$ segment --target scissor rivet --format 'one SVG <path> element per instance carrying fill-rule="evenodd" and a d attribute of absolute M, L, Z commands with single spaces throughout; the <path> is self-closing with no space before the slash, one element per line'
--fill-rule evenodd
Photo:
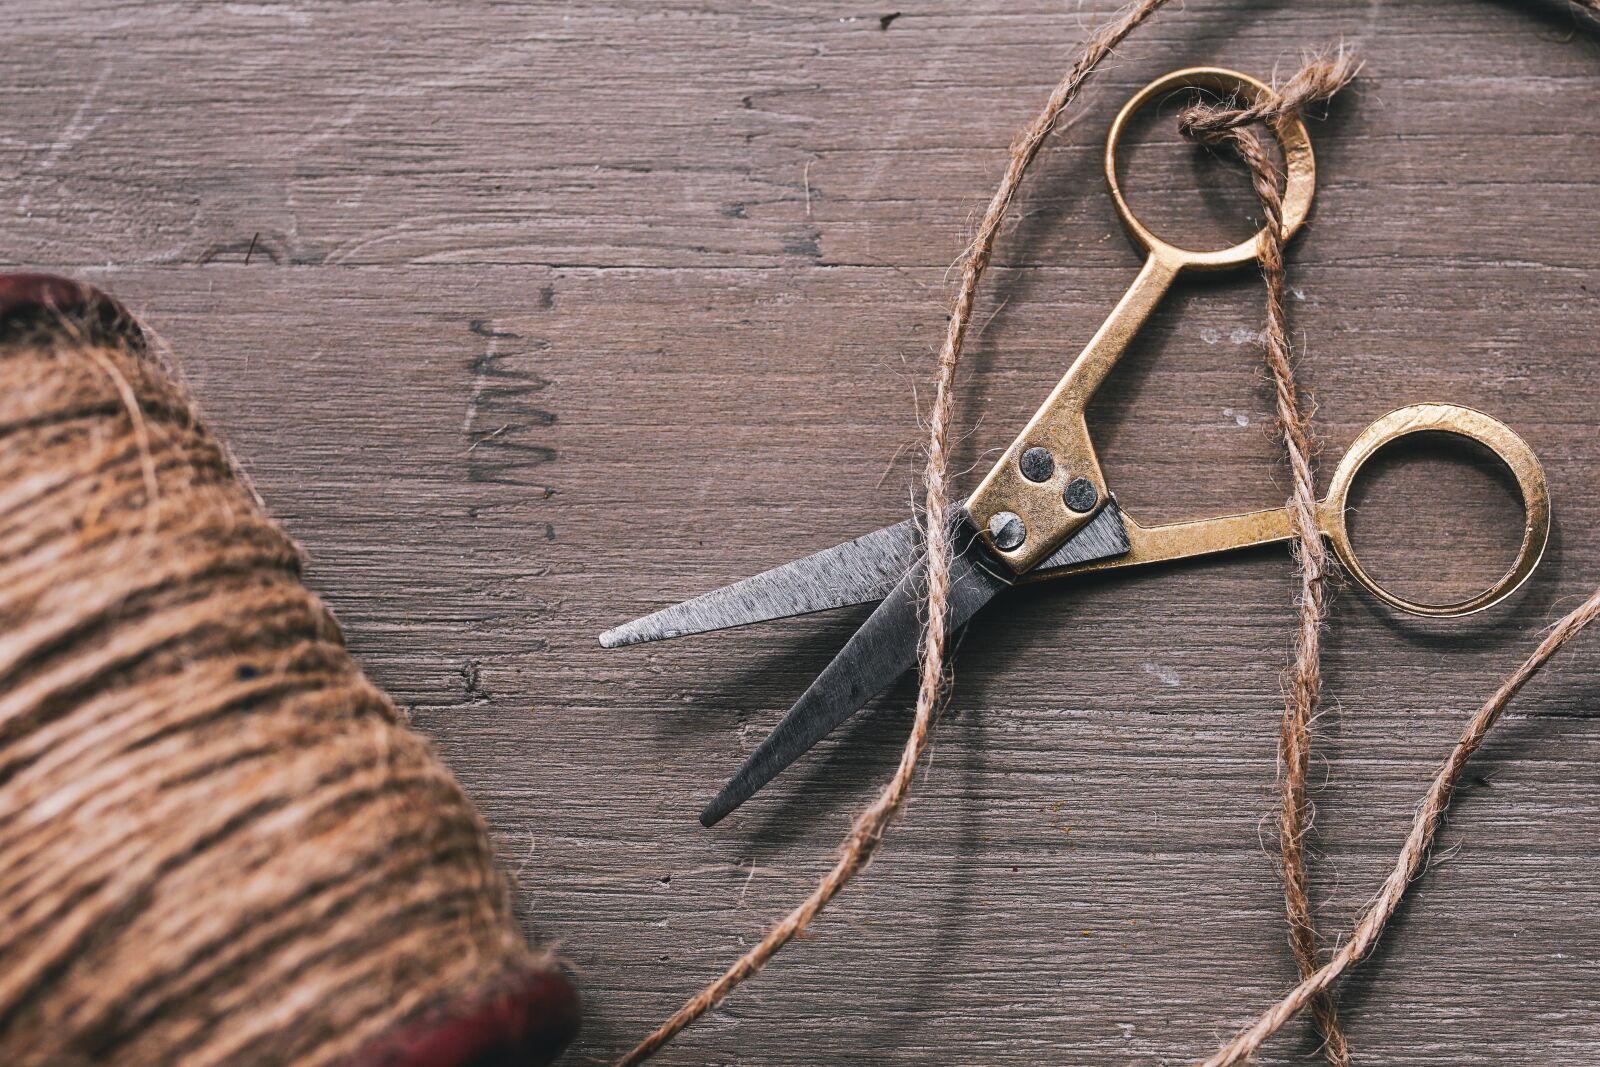
<path fill-rule="evenodd" d="M 1024 477 L 1033 482 L 1043 482 L 1049 479 L 1054 469 L 1054 460 L 1049 450 L 1043 447 L 1035 446 L 1025 450 L 1019 458 L 1019 468 Z"/>
<path fill-rule="evenodd" d="M 1009 511 L 1002 511 L 993 515 L 989 523 L 989 532 L 997 547 L 1003 551 L 1010 551 L 1022 545 L 1026 538 L 1026 527 L 1019 515 Z"/>
<path fill-rule="evenodd" d="M 1098 492 L 1094 484 L 1085 477 L 1073 478 L 1067 485 L 1063 493 L 1063 501 L 1069 509 L 1079 514 L 1092 510 L 1098 501 Z"/>

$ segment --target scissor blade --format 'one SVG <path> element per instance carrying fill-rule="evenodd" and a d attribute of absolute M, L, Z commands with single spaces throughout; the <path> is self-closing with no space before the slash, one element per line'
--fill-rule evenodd
<path fill-rule="evenodd" d="M 718 822 L 915 664 L 921 635 L 919 589 L 925 577 L 925 565 L 919 560 L 915 568 L 906 573 L 748 760 L 701 813 L 701 822 L 708 827 Z M 981 549 L 970 534 L 961 539 L 962 548 L 952 558 L 948 629 L 956 630 L 1010 583 L 990 572 L 977 560 Z"/>
<path fill-rule="evenodd" d="M 704 826 L 715 825 L 915 664 L 921 637 L 920 591 L 925 575 L 924 560 L 919 557 L 914 568 L 908 571 L 729 782 L 705 808 L 700 817 Z M 1012 581 L 993 574 L 982 562 L 983 548 L 965 518 L 953 524 L 958 550 L 952 559 L 947 632 L 958 630 Z M 1055 566 L 1120 555 L 1131 546 L 1116 502 L 1108 500 L 1103 510 L 1048 561 Z"/>
<path fill-rule="evenodd" d="M 600 637 L 601 646 L 609 648 L 694 634 L 882 599 L 911 568 L 921 552 L 921 532 L 916 520 L 910 519 L 777 567 L 606 631 Z"/>
<path fill-rule="evenodd" d="M 922 531 L 918 520 L 911 518 L 610 629 L 600 636 L 601 646 L 608 648 L 690 635 L 883 599 L 918 561 L 922 551 Z M 1129 545 L 1115 502 L 1110 500 L 1097 516 L 1041 566 L 1050 569 L 1127 552 Z M 950 510 L 952 526 L 965 522 L 960 504 Z"/>
<path fill-rule="evenodd" d="M 1033 573 L 1121 555 L 1131 551 L 1131 543 L 1117 500 L 1111 495 L 1099 512 L 1082 528 L 1043 562 Z"/>

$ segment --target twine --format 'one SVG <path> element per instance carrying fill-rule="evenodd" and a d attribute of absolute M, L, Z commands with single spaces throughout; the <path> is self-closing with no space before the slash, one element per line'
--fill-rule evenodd
<path fill-rule="evenodd" d="M 954 377 L 969 327 L 978 284 L 988 266 L 999 227 L 1026 170 L 1055 126 L 1057 119 L 1103 58 L 1167 0 L 1142 0 L 1091 37 L 1081 58 L 1051 94 L 1044 111 L 1014 141 L 1008 168 L 965 255 L 959 289 L 936 372 L 935 397 L 929 420 L 929 444 L 924 476 L 923 524 L 927 558 L 926 603 L 915 718 L 894 775 L 878 796 L 854 821 L 836 862 L 802 903 L 772 926 L 759 942 L 617 1062 L 622 1067 L 643 1062 L 723 999 L 805 929 L 826 906 L 870 860 L 908 795 L 915 770 L 926 748 L 946 684 L 945 656 L 951 546 L 944 517 L 948 507 L 948 450 L 954 398 Z"/>
<path fill-rule="evenodd" d="M 1370 952 L 1424 861 L 1465 766 L 1514 694 L 1600 612 L 1600 591 L 1561 621 L 1473 718 L 1419 806 L 1411 832 L 1376 901 L 1358 921 L 1347 944 L 1322 966 L 1309 898 L 1305 846 L 1313 815 L 1307 789 L 1313 723 L 1320 695 L 1320 631 L 1326 615 L 1326 581 L 1335 565 L 1317 528 L 1315 483 L 1310 460 L 1317 446 L 1310 425 L 1312 408 L 1299 397 L 1286 322 L 1281 177 L 1258 137 L 1247 126 L 1275 122 L 1307 104 L 1329 98 L 1352 79 L 1360 66 L 1343 51 L 1308 63 L 1270 98 L 1245 107 L 1193 106 L 1179 116 L 1180 129 L 1204 143 L 1234 150 L 1247 166 L 1264 215 L 1260 261 L 1267 294 L 1267 326 L 1263 336 L 1264 357 L 1274 380 L 1279 429 L 1292 479 L 1293 549 L 1301 581 L 1294 661 L 1287 673 L 1285 711 L 1280 730 L 1280 849 L 1290 941 L 1303 982 L 1200 1066 L 1221 1067 L 1247 1061 L 1275 1031 L 1308 1005 L 1323 1042 L 1323 1053 L 1333 1067 L 1347 1067 L 1351 1059 L 1330 987 L 1338 977 Z"/>
<path fill-rule="evenodd" d="M 112 1061 L 125 1067 L 254 1063 L 315 1067 L 345 1063 L 366 1048 L 369 1063 L 403 1063 L 435 1025 L 468 1026 L 462 1049 L 521 1048 L 529 1032 L 569 1037 L 576 1008 L 569 989 L 519 937 L 482 821 L 445 767 L 349 658 L 333 616 L 301 583 L 302 552 L 270 518 L 139 327 L 104 296 L 54 278 L 0 278 L 0 1062 L 21 1067 Z M 520 1009 L 518 1024 L 474 1018 Z"/>
<path fill-rule="evenodd" d="M 1245 1061 L 1290 1018 L 1311 1005 L 1330 1064 L 1348 1064 L 1348 1050 L 1329 991 L 1334 982 L 1371 951 L 1423 863 L 1466 764 L 1513 695 L 1600 613 L 1600 591 L 1561 621 L 1475 715 L 1427 792 L 1391 873 L 1341 949 L 1320 967 L 1304 854 L 1312 814 L 1306 788 L 1313 722 L 1320 692 L 1320 633 L 1325 615 L 1324 583 L 1332 565 L 1308 508 L 1315 499 L 1309 408 L 1302 403 L 1295 380 L 1285 317 L 1280 194 L 1275 169 L 1245 124 L 1275 121 L 1288 111 L 1332 94 L 1355 73 L 1348 55 L 1312 61 L 1258 107 L 1190 109 L 1182 118 L 1184 132 L 1204 141 L 1230 146 L 1245 160 L 1269 224 L 1261 262 L 1268 293 L 1264 353 L 1274 381 L 1280 431 L 1293 483 L 1294 556 L 1301 581 L 1295 657 L 1286 677 L 1285 710 L 1280 731 L 1280 847 L 1291 942 L 1303 981 L 1198 1067 L 1223 1067 Z M 914 723 L 892 780 L 853 824 L 839 859 L 800 905 L 772 926 L 762 940 L 617 1062 L 623 1067 L 643 1062 L 721 1001 L 804 929 L 868 861 L 903 805 L 947 683 L 944 627 L 949 591 L 949 536 L 941 517 L 948 503 L 948 443 L 953 410 L 954 375 L 971 320 L 977 287 L 990 261 L 997 232 L 1028 167 L 1090 74 L 1121 41 L 1167 2 L 1139 0 L 1098 30 L 1038 116 L 1013 143 L 1005 173 L 961 262 L 961 277 L 936 371 L 922 514 L 928 558 L 927 604 Z M 1600 13 L 1600 0 L 1573 0 L 1575 4 Z"/>
<path fill-rule="evenodd" d="M 1300 580 L 1294 659 L 1286 677 L 1285 706 L 1279 733 L 1279 844 L 1290 945 L 1303 978 L 1313 974 L 1321 963 L 1309 893 L 1306 841 L 1313 820 L 1308 787 L 1313 730 L 1321 689 L 1321 632 L 1326 616 L 1326 581 L 1334 564 L 1319 529 L 1313 457 L 1317 447 L 1311 426 L 1312 406 L 1303 400 L 1296 380 L 1287 325 L 1281 179 L 1277 167 L 1250 126 L 1259 122 L 1276 126 L 1308 104 L 1328 100 L 1354 77 L 1359 65 L 1343 50 L 1330 57 L 1313 58 L 1269 97 L 1246 107 L 1195 105 L 1180 114 L 1180 129 L 1204 143 L 1232 148 L 1247 165 L 1264 216 L 1258 254 L 1266 290 L 1266 327 L 1263 333 L 1264 359 L 1273 379 L 1279 433 L 1292 483 L 1293 551 Z M 1349 1050 L 1332 997 L 1320 992 L 1310 1004 L 1330 1067 L 1348 1067 Z"/>
<path fill-rule="evenodd" d="M 1469 761 L 1509 703 L 1542 667 L 1600 615 L 1600 591 L 1596 591 L 1583 604 L 1556 623 L 1531 653 L 1472 717 L 1415 811 L 1413 822 L 1396 862 L 1372 904 L 1354 926 L 1346 943 L 1324 964 L 1197 1067 L 1226 1067 L 1247 1061 L 1274 1032 L 1332 986 L 1342 974 L 1372 951 L 1411 883 L 1420 872 Z"/>

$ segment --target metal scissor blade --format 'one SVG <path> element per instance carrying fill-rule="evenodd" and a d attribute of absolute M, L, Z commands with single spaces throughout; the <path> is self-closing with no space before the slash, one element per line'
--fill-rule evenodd
<path fill-rule="evenodd" d="M 926 571 L 920 556 L 914 568 L 907 572 L 729 782 L 706 807 L 699 818 L 707 828 L 717 823 L 915 664 L 921 633 L 919 588 Z M 988 570 L 981 561 L 983 549 L 965 518 L 954 521 L 957 551 L 952 560 L 947 630 L 953 632 L 967 623 L 991 598 L 1013 583 Z M 1116 503 L 1109 499 L 1102 511 L 1049 560 L 1053 567 L 1119 555 L 1131 549 L 1127 533 Z"/>
<path fill-rule="evenodd" d="M 600 637 L 601 646 L 608 648 L 705 632 L 883 599 L 912 567 L 921 553 L 921 530 L 916 519 L 910 519 L 777 567 L 606 631 Z"/>
<path fill-rule="evenodd" d="M 1131 544 L 1119 505 L 1113 496 L 1108 499 L 1100 511 L 1072 537 L 1038 567 L 1040 571 L 1065 567 L 1080 563 L 1123 555 L 1131 550 Z"/>
<path fill-rule="evenodd" d="M 600 644 L 607 648 L 679 637 L 884 599 L 921 557 L 923 532 L 917 520 L 909 519 L 620 625 L 600 635 Z M 1060 567 L 1129 551 L 1126 533 L 1114 501 L 1109 501 L 1099 514 L 1044 564 L 1044 568 Z M 952 529 L 964 522 L 962 505 L 954 505 L 949 512 Z"/>
<path fill-rule="evenodd" d="M 730 781 L 705 808 L 700 817 L 705 827 L 713 826 L 915 664 L 921 635 L 919 588 L 926 572 L 921 561 L 907 572 Z M 952 559 L 948 630 L 960 628 L 993 597 L 1012 583 L 988 571 L 977 559 L 981 549 L 968 529 Z"/>

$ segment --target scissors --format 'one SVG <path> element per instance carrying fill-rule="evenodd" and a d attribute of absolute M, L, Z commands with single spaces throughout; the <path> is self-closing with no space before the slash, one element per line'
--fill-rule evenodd
<path fill-rule="evenodd" d="M 1107 486 L 1085 421 L 1086 404 L 1180 272 L 1217 271 L 1257 262 L 1263 233 L 1221 250 L 1195 251 L 1169 244 L 1142 225 L 1125 200 L 1118 181 L 1116 151 L 1129 118 L 1153 101 L 1179 91 L 1202 91 L 1259 102 L 1271 92 L 1264 83 L 1235 71 L 1205 66 L 1172 72 L 1145 87 L 1124 106 L 1111 125 L 1105 153 L 1105 173 L 1117 211 L 1146 260 L 1131 286 L 1036 413 L 965 503 L 952 507 L 946 519 L 952 536 L 950 631 L 964 627 L 989 601 L 1013 585 L 1197 557 L 1290 540 L 1294 521 L 1287 507 L 1146 527 L 1121 510 Z M 1506 425 L 1482 412 L 1452 404 L 1420 402 L 1381 416 L 1358 435 L 1333 473 L 1328 494 L 1315 506 L 1318 528 L 1349 575 L 1377 599 L 1401 611 L 1432 617 L 1463 617 L 1502 601 L 1529 577 L 1544 553 L 1550 529 L 1550 503 L 1544 470 L 1529 445 Z M 919 586 L 925 569 L 919 524 L 911 518 L 611 629 L 599 637 L 606 648 L 694 634 L 877 600 L 879 605 L 700 815 L 703 824 L 712 827 L 914 665 L 920 643 Z M 1494 452 L 1515 477 L 1524 507 L 1524 532 L 1515 562 L 1492 586 L 1472 597 L 1449 604 L 1419 604 L 1385 588 L 1363 567 L 1353 547 L 1346 518 L 1349 490 L 1364 464 L 1392 442 L 1420 433 L 1445 433 L 1476 441 Z M 1285 240 L 1303 227 L 1314 192 L 1316 168 L 1304 122 L 1291 114 L 1273 125 L 1286 163 L 1282 224 Z"/>

